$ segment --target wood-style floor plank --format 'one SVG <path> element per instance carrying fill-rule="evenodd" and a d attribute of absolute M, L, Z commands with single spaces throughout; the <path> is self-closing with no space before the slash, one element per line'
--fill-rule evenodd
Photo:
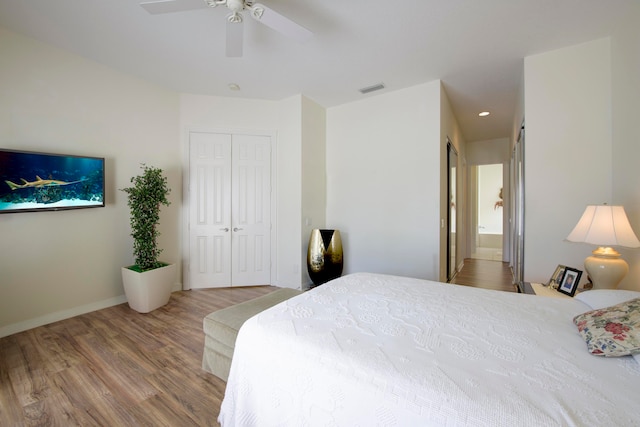
<path fill-rule="evenodd" d="M 507 263 L 502 262 L 477 259 L 465 259 L 463 267 L 455 276 L 451 283 L 455 284 L 511 292 L 515 292 L 515 288 L 513 284 L 513 277 L 511 269 Z"/>
<path fill-rule="evenodd" d="M 123 304 L 54 323 L 0 339 L 0 426 L 217 426 L 217 419 L 225 388 L 223 381 L 201 369 L 204 338 L 202 327 L 203 318 L 213 311 L 264 295 L 278 288 L 268 286 L 256 287 L 183 291 L 173 293 L 169 304 L 148 314 L 139 314 Z"/>

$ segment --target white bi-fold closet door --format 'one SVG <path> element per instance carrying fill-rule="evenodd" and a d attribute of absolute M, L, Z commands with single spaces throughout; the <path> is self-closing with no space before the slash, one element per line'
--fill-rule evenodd
<path fill-rule="evenodd" d="M 259 135 L 189 132 L 189 280 L 191 288 L 199 288 L 262 285 L 270 283 L 271 245 L 271 136 Z"/>

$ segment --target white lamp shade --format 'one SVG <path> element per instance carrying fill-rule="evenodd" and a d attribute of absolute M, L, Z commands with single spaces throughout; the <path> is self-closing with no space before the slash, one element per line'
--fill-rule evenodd
<path fill-rule="evenodd" d="M 571 242 L 583 243 L 587 243 L 599 246 L 616 246 L 632 248 L 636 248 L 640 247 L 640 242 L 632 229 L 623 206 L 593 205 L 588 205 L 576 226 L 566 239 Z"/>

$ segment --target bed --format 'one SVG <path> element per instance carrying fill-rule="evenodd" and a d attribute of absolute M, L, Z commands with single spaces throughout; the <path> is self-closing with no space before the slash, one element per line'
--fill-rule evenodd
<path fill-rule="evenodd" d="M 409 278 L 363 273 L 357 273 L 336 279 L 277 305 L 249 319 L 240 329 L 219 420 L 222 426 L 533 426 L 640 425 L 640 364 L 632 356 L 604 357 L 591 355 L 572 320 L 577 315 L 622 300 L 640 296 L 633 291 L 590 291 L 573 298 L 561 299 L 480 289 Z"/>

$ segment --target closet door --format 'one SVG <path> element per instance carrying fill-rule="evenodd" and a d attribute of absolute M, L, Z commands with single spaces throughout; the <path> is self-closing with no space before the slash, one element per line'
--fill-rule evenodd
<path fill-rule="evenodd" d="M 202 133 L 191 132 L 190 136 L 189 233 L 189 276 L 191 288 L 262 285 L 270 283 L 271 213 L 271 140 L 269 136 L 233 134 Z"/>
<path fill-rule="evenodd" d="M 190 132 L 189 197 L 189 276 L 191 288 L 226 287 L 232 285 L 231 262 L 231 243 L 232 239 L 231 222 L 231 134 L 200 133 Z"/>
<path fill-rule="evenodd" d="M 266 136 L 244 135 L 233 135 L 232 153 L 232 286 L 264 285 L 270 283 L 270 249 L 271 245 L 270 196 L 271 191 L 270 178 L 270 137 Z"/>

